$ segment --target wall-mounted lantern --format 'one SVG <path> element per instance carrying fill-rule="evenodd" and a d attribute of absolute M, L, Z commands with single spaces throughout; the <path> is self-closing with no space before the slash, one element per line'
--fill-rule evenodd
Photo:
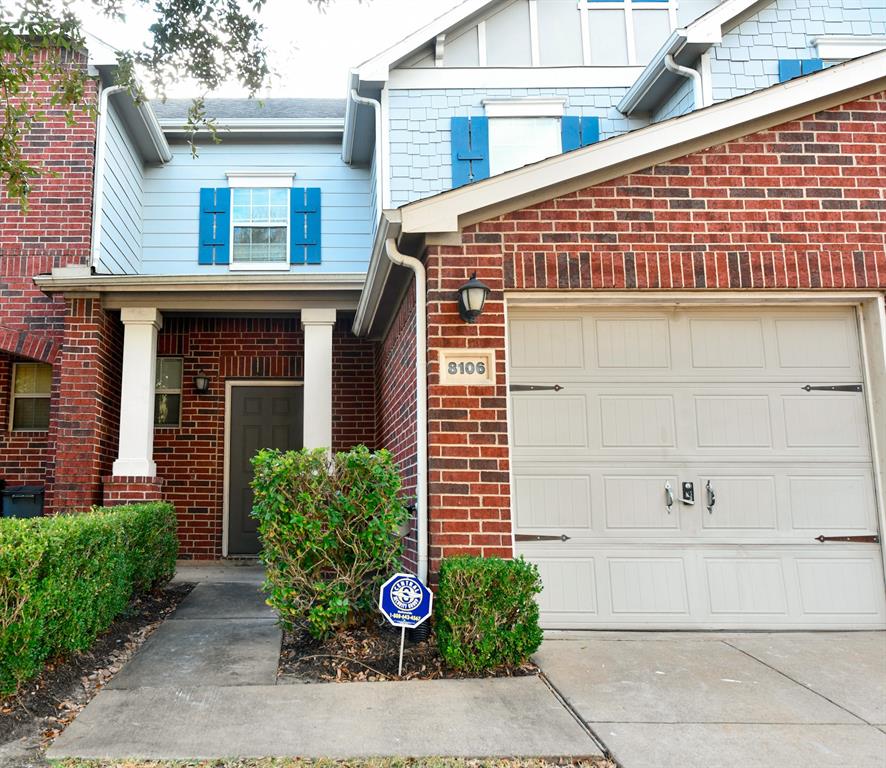
<path fill-rule="evenodd" d="M 477 279 L 476 272 L 471 275 L 470 280 L 458 289 L 458 305 L 461 318 L 468 323 L 474 323 L 482 312 L 485 302 L 490 290 L 485 284 Z"/>
<path fill-rule="evenodd" d="M 209 390 L 209 378 L 203 369 L 201 369 L 199 374 L 194 377 L 194 389 L 197 394 L 206 394 Z"/>

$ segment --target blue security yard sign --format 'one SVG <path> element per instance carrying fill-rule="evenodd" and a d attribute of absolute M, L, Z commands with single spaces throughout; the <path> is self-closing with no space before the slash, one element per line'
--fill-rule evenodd
<path fill-rule="evenodd" d="M 379 606 L 381 611 L 392 625 L 403 628 L 413 628 L 418 626 L 430 617 L 432 611 L 433 593 L 414 575 L 403 573 L 397 573 L 386 581 L 380 589 Z"/>

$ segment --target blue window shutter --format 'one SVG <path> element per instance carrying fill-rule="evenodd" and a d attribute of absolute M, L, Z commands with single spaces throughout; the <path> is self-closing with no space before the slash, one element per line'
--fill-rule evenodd
<path fill-rule="evenodd" d="M 778 74 L 779 82 L 785 82 L 800 76 L 803 74 L 800 60 L 790 59 L 778 61 Z"/>
<path fill-rule="evenodd" d="M 452 117 L 451 122 L 451 151 L 452 187 L 456 188 L 477 180 L 488 178 L 489 174 L 488 117 Z"/>
<path fill-rule="evenodd" d="M 224 264 L 229 264 L 230 202 L 230 188 L 200 188 L 200 207 L 198 261 L 199 265 Z"/>
<path fill-rule="evenodd" d="M 598 142 L 600 138 L 599 116 L 581 117 L 581 146 L 586 146 Z"/>
<path fill-rule="evenodd" d="M 814 59 L 806 59 L 801 61 L 801 70 L 804 75 L 819 71 L 823 69 L 823 61 L 819 58 Z"/>
<path fill-rule="evenodd" d="M 291 189 L 290 198 L 291 221 L 290 226 L 290 263 L 295 265 L 302 264 L 321 264 L 321 188 L 307 188 L 297 187 Z"/>
<path fill-rule="evenodd" d="M 561 133 L 562 151 L 567 152 L 582 147 L 581 134 L 581 119 L 577 116 L 563 116 L 561 119 Z"/>

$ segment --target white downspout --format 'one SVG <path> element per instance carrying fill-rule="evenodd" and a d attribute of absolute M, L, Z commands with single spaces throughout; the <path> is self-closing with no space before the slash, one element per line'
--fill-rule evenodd
<path fill-rule="evenodd" d="M 384 203 L 383 195 L 384 183 L 383 155 L 382 142 L 382 128 L 381 105 L 379 101 L 371 98 L 360 96 L 355 88 L 352 88 L 350 92 L 351 99 L 356 103 L 367 105 L 372 107 L 374 111 L 375 131 L 376 173 L 376 181 L 377 211 L 379 215 L 383 209 Z"/>
<path fill-rule="evenodd" d="M 101 230 L 103 215 L 103 194 L 105 178 L 105 164 L 108 110 L 109 106 L 109 96 L 127 89 L 123 86 L 115 85 L 101 90 L 98 115 L 97 119 L 93 198 L 92 203 L 92 243 L 90 267 L 94 269 L 99 265 L 101 250 Z"/>
<path fill-rule="evenodd" d="M 415 277 L 416 303 L 416 421 L 416 522 L 417 576 L 423 583 L 427 583 L 428 569 L 428 525 L 427 502 L 427 369 L 426 304 L 426 278 L 424 265 L 419 259 L 403 254 L 398 250 L 396 240 L 390 237 L 385 243 L 385 252 L 389 260 L 395 264 L 411 269 Z"/>
<path fill-rule="evenodd" d="M 675 62 L 672 54 L 667 54 L 664 59 L 664 65 L 667 70 L 681 76 L 692 80 L 694 103 L 693 109 L 699 109 L 704 106 L 704 102 L 702 89 L 701 76 L 699 72 L 692 68 L 679 65 Z"/>

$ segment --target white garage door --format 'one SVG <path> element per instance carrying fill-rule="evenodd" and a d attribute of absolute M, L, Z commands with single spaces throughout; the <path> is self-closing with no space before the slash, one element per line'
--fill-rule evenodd
<path fill-rule="evenodd" d="M 886 607 L 871 456 L 856 319 L 851 307 L 799 310 L 509 310 L 509 346 L 516 550 L 539 565 L 545 587 L 540 599 L 545 627 L 698 628 L 884 627 Z"/>

